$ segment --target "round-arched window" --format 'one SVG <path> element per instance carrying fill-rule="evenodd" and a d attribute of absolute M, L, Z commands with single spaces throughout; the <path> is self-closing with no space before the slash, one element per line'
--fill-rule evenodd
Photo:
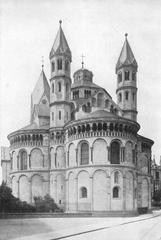
<path fill-rule="evenodd" d="M 113 190 L 113 198 L 119 198 L 119 187 L 114 187 Z"/>
<path fill-rule="evenodd" d="M 120 164 L 120 145 L 117 141 L 113 141 L 115 142 L 112 142 L 111 147 L 111 164 Z"/>
<path fill-rule="evenodd" d="M 81 158 L 80 165 L 85 165 L 89 164 L 89 145 L 87 143 L 83 142 L 81 145 Z"/>
<path fill-rule="evenodd" d="M 20 154 L 20 170 L 26 170 L 27 168 L 27 155 L 26 151 L 22 151 Z"/>
<path fill-rule="evenodd" d="M 85 187 L 81 187 L 80 190 L 80 198 L 87 198 L 87 188 Z"/>

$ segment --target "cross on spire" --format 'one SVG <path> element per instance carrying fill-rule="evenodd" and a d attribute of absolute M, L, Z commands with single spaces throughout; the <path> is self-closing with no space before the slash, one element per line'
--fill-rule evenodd
<path fill-rule="evenodd" d="M 82 69 L 84 69 L 84 63 L 83 58 L 85 57 L 82 52 L 81 59 L 82 57 L 82 63 L 81 61 L 82 65 Z"/>
<path fill-rule="evenodd" d="M 44 56 L 42 56 L 42 71 L 44 67 Z"/>

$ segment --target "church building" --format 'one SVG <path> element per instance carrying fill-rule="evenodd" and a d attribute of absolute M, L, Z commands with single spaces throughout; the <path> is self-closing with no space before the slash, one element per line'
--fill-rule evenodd
<path fill-rule="evenodd" d="M 2 147 L 1 152 L 1 162 L 3 174 L 3 179 L 12 189 L 13 195 L 32 204 L 35 196 L 44 196 L 48 193 L 53 198 L 60 208 L 67 212 L 108 212 L 113 211 L 136 212 L 138 208 L 144 207 L 150 210 L 151 206 L 151 148 L 154 142 L 151 140 L 138 134 L 140 126 L 137 120 L 137 75 L 138 65 L 125 34 L 125 40 L 115 68 L 117 87 L 116 91 L 117 99 L 117 103 L 114 102 L 111 96 L 105 89 L 98 85 L 99 81 L 93 79 L 93 73 L 83 66 L 74 73 L 72 80 L 71 73 L 72 54 L 61 26 L 61 22 L 53 45 L 50 52 L 49 57 L 51 68 L 51 76 L 48 81 L 42 68 L 39 78 L 31 95 L 31 116 L 29 125 L 9 134 L 8 137 L 10 144 L 10 148 Z"/>

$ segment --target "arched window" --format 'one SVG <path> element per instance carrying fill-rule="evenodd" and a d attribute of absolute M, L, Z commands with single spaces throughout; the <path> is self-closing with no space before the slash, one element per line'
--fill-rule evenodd
<path fill-rule="evenodd" d="M 80 190 L 80 198 L 87 198 L 87 188 L 85 187 L 81 187 Z"/>
<path fill-rule="evenodd" d="M 65 70 L 67 71 L 69 67 L 69 63 L 67 59 L 65 62 Z"/>
<path fill-rule="evenodd" d="M 81 160 L 80 164 L 83 165 L 85 165 L 89 163 L 89 147 L 87 143 L 82 143 L 81 146 Z"/>
<path fill-rule="evenodd" d="M 55 70 L 55 62 L 52 62 L 52 72 L 56 71 Z"/>
<path fill-rule="evenodd" d="M 62 59 L 58 59 L 57 62 L 58 70 L 62 70 Z"/>
<path fill-rule="evenodd" d="M 105 108 L 108 108 L 109 104 L 109 100 L 107 98 L 105 101 Z"/>
<path fill-rule="evenodd" d="M 121 71 L 118 75 L 118 82 L 119 84 L 122 80 L 122 75 Z"/>
<path fill-rule="evenodd" d="M 61 120 L 61 111 L 59 111 L 59 120 Z"/>
<path fill-rule="evenodd" d="M 128 100 L 129 92 L 127 90 L 125 93 L 125 99 Z"/>
<path fill-rule="evenodd" d="M 113 190 L 113 198 L 119 198 L 119 188 L 118 187 L 114 187 Z"/>
<path fill-rule="evenodd" d="M 117 183 L 118 185 L 119 181 L 119 172 L 115 172 L 114 175 L 114 183 Z"/>
<path fill-rule="evenodd" d="M 135 99 L 135 93 L 132 94 L 133 98 L 133 102 Z"/>
<path fill-rule="evenodd" d="M 125 71 L 125 80 L 129 80 L 130 72 L 129 71 Z"/>
<path fill-rule="evenodd" d="M 122 95 L 123 94 L 119 93 L 119 102 L 123 101 L 122 100 Z"/>
<path fill-rule="evenodd" d="M 59 81 L 58 86 L 58 91 L 61 92 L 61 83 Z"/>
<path fill-rule="evenodd" d="M 20 170 L 26 170 L 27 168 L 27 155 L 26 151 L 22 151 L 20 155 Z"/>
<path fill-rule="evenodd" d="M 113 141 L 115 142 L 112 142 L 111 147 L 111 164 L 120 164 L 120 145 L 117 141 Z"/>
<path fill-rule="evenodd" d="M 134 72 L 132 72 L 132 80 L 135 81 L 136 79 L 136 73 Z"/>
<path fill-rule="evenodd" d="M 52 83 L 52 93 L 54 93 L 54 83 Z"/>

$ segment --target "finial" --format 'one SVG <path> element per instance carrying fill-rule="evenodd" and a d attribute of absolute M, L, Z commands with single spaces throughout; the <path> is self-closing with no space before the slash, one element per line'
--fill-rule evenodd
<path fill-rule="evenodd" d="M 82 54 L 81 56 L 82 60 L 81 64 L 82 62 L 82 69 L 84 69 L 84 63 L 83 58 L 86 57 Z"/>
<path fill-rule="evenodd" d="M 127 40 L 128 33 L 125 33 L 125 37 Z"/>
<path fill-rule="evenodd" d="M 42 56 L 42 71 L 44 67 L 44 56 Z"/>
<path fill-rule="evenodd" d="M 61 27 L 62 21 L 63 20 L 59 20 L 59 23 Z"/>

